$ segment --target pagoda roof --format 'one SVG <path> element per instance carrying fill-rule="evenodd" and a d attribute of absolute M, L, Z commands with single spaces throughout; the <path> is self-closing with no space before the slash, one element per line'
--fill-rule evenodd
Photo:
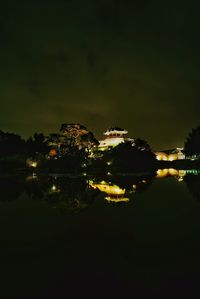
<path fill-rule="evenodd" d="M 113 133 L 117 133 L 126 134 L 129 132 L 121 128 L 117 127 L 112 127 L 110 128 L 103 134 L 108 135 Z"/>

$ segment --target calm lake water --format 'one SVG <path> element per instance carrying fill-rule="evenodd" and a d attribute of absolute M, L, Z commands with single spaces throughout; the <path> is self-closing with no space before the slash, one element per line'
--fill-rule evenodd
<path fill-rule="evenodd" d="M 0 247 L 1 265 L 0 298 L 4 299 L 61 298 L 181 298 L 199 298 L 200 260 L 200 176 L 198 171 L 183 172 L 172 170 L 159 171 L 157 177 L 148 175 L 89 178 L 72 178 L 55 175 L 49 177 L 32 175 L 28 177 L 23 176 L 1 177 L 0 183 L 1 189 L 0 212 Z"/>

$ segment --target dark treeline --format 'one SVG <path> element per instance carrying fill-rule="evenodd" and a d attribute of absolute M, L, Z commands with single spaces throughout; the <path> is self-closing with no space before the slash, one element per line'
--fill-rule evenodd
<path fill-rule="evenodd" d="M 27 165 L 30 168 L 36 168 L 49 172 L 73 172 L 78 173 L 86 171 L 93 172 L 123 172 L 144 171 L 149 170 L 153 171 L 159 167 L 151 147 L 145 140 L 138 138 L 124 142 L 103 152 L 99 150 L 98 145 L 99 143 L 92 132 L 88 131 L 87 128 L 79 124 L 62 124 L 58 133 L 54 133 L 46 136 L 42 133 L 37 133 L 25 140 L 19 135 L 0 131 L 0 170 L 5 172 L 17 169 L 26 169 Z M 184 146 L 185 155 L 198 160 L 200 156 L 200 126 L 191 131 L 185 141 Z M 159 164 L 163 164 L 167 165 L 166 161 Z"/>

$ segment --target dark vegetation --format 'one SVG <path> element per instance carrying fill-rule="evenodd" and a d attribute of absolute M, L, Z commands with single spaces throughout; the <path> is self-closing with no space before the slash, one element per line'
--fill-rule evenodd
<path fill-rule="evenodd" d="M 197 201 L 200 201 L 200 176 L 198 175 L 189 174 L 185 176 L 184 180 L 188 188 L 188 189 L 193 196 Z"/>
<path fill-rule="evenodd" d="M 196 127 L 198 128 L 192 129 L 192 130 L 189 134 L 185 141 L 184 148 L 186 156 L 198 156 L 196 157 L 200 158 L 200 126 Z"/>
<path fill-rule="evenodd" d="M 129 141 L 122 143 L 101 153 L 98 149 L 98 142 L 93 133 L 87 130 L 87 128 L 79 124 L 62 124 L 59 133 L 50 134 L 48 137 L 41 133 L 36 133 L 26 140 L 16 134 L 0 131 L 0 172 L 7 173 L 28 169 L 32 170 L 36 167 L 29 161 L 34 161 L 37 163 L 37 171 L 50 172 L 60 172 L 80 174 L 85 172 L 90 173 L 127 173 L 147 171 L 153 172 L 158 168 L 166 168 L 171 167 L 181 169 L 185 169 L 193 167 L 199 167 L 200 149 L 200 126 L 192 130 L 185 141 L 184 150 L 187 157 L 196 161 L 187 160 L 181 161 L 157 161 L 155 156 L 149 144 L 145 140 L 138 138 L 133 141 Z M 91 159 L 91 150 L 94 154 Z M 27 162 L 29 167 L 27 169 Z"/>
<path fill-rule="evenodd" d="M 109 163 L 109 161 L 111 162 L 110 169 L 115 172 L 121 172 L 125 171 L 128 172 L 137 171 L 154 170 L 155 168 L 155 156 L 152 152 L 149 145 L 144 141 L 140 139 L 138 142 L 136 141 L 134 145 L 131 141 L 124 143 L 122 143 L 110 150 L 111 151 L 106 152 L 103 158 L 105 160 Z"/>

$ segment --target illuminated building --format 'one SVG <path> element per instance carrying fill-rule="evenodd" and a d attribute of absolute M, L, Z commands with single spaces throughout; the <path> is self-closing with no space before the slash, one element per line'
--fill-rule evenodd
<path fill-rule="evenodd" d="M 185 154 L 183 152 L 183 148 L 177 148 L 173 150 L 172 150 L 157 152 L 155 152 L 156 158 L 157 160 L 162 161 L 170 161 L 181 160 L 185 159 Z"/>
<path fill-rule="evenodd" d="M 128 202 L 129 200 L 129 198 L 126 198 L 125 195 L 126 189 L 123 189 L 116 185 L 111 185 L 108 183 L 104 181 L 103 181 L 99 183 L 95 183 L 92 181 L 89 182 L 89 183 L 92 188 L 100 190 L 101 192 L 105 192 L 106 194 L 106 195 L 105 199 L 109 202 L 116 202 L 114 203 L 123 202 Z"/>
<path fill-rule="evenodd" d="M 105 139 L 100 141 L 98 147 L 99 150 L 106 150 L 110 147 L 114 147 L 120 144 L 125 142 L 125 138 L 124 137 L 128 132 L 126 130 L 116 127 L 112 128 L 111 128 L 104 133 L 105 136 L 106 134 L 106 138 Z"/>
<path fill-rule="evenodd" d="M 168 155 L 164 152 L 155 152 L 156 158 L 157 160 L 162 161 L 168 161 Z"/>

